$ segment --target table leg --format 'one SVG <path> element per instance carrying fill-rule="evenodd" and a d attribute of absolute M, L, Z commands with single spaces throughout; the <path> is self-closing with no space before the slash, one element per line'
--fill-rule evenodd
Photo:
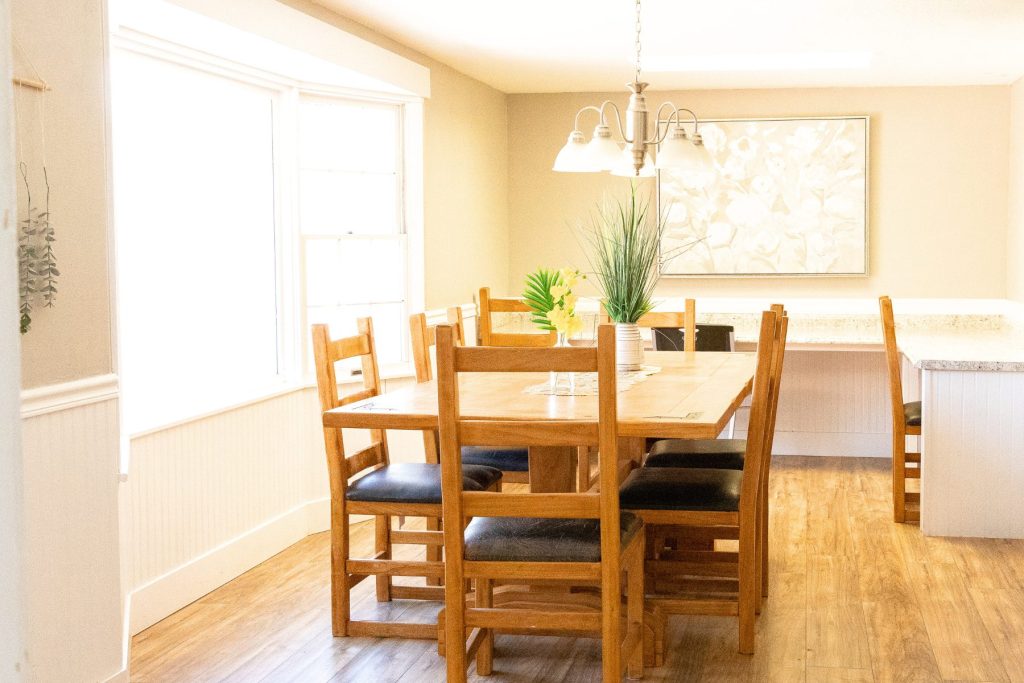
<path fill-rule="evenodd" d="M 566 447 L 532 446 L 529 449 L 529 465 L 530 489 L 532 493 L 545 492 L 575 492 L 575 448 Z"/>
<path fill-rule="evenodd" d="M 644 452 L 644 448 L 646 439 L 642 437 L 622 437 L 620 436 L 618 440 L 618 451 L 620 482 L 627 476 L 632 469 L 639 467 L 642 463 Z"/>

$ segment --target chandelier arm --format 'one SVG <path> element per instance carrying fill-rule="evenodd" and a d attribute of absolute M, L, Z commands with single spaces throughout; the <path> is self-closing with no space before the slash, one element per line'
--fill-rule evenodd
<path fill-rule="evenodd" d="M 605 117 L 604 107 L 609 107 L 613 110 L 615 115 L 614 118 L 619 135 L 624 142 L 631 144 L 634 141 L 627 137 L 624 130 L 621 119 L 620 111 L 616 104 L 610 100 L 606 100 L 601 105 L 602 119 L 606 118 Z"/>
<path fill-rule="evenodd" d="M 600 114 L 602 124 L 604 121 L 604 115 L 602 111 L 598 106 L 589 105 L 580 109 L 576 114 L 574 120 L 574 130 L 579 132 L 579 121 L 580 117 L 584 112 L 589 111 L 594 111 Z"/>
<path fill-rule="evenodd" d="M 683 124 L 680 120 L 680 112 L 686 112 L 691 116 L 694 127 L 693 135 L 697 135 L 699 131 L 699 121 L 695 114 L 691 110 L 684 108 L 675 108 L 666 121 L 666 127 L 664 133 L 659 133 L 654 144 L 660 144 L 668 135 L 673 119 L 679 125 Z M 659 121 L 661 111 L 666 105 L 674 107 L 673 103 L 664 103 L 658 108 Z"/>
<path fill-rule="evenodd" d="M 679 111 L 672 102 L 663 102 L 657 110 L 656 115 L 654 120 L 655 130 L 654 138 L 650 142 L 650 144 L 660 145 L 667 136 L 670 128 L 670 124 Z M 666 127 L 663 133 L 660 125 L 662 112 L 666 107 L 670 107 L 674 110 L 666 120 Z"/>
<path fill-rule="evenodd" d="M 688 113 L 691 117 L 694 125 L 694 136 L 699 132 L 699 120 L 695 113 L 689 109 L 683 108 L 677 108 L 675 112 L 674 112 L 677 116 L 677 122 L 679 112 L 684 112 Z"/>

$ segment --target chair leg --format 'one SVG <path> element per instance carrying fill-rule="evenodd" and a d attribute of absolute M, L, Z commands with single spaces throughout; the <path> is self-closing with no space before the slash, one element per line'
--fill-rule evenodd
<path fill-rule="evenodd" d="M 761 587 L 756 582 L 758 573 L 756 552 L 757 548 L 757 530 L 756 525 L 740 525 L 738 578 L 739 582 L 738 609 L 739 631 L 738 637 L 739 645 L 738 649 L 741 654 L 753 654 L 755 645 L 755 611 Z"/>
<path fill-rule="evenodd" d="M 905 437 L 901 434 L 894 436 L 892 463 L 893 471 L 892 476 L 894 521 L 898 523 L 906 522 L 905 503 L 906 481 L 906 456 Z"/>
<path fill-rule="evenodd" d="M 576 458 L 577 480 L 576 488 L 577 492 L 583 492 L 589 490 L 589 451 L 588 447 L 576 447 Z"/>
<path fill-rule="evenodd" d="M 622 677 L 621 654 L 622 632 L 620 619 L 621 613 L 621 574 L 620 567 L 615 567 L 613 573 L 615 577 L 611 578 L 606 575 L 611 569 L 607 565 L 602 569 L 606 574 L 602 581 L 601 595 L 602 605 L 602 631 L 601 635 L 602 673 L 602 679 L 604 683 L 619 683 Z"/>
<path fill-rule="evenodd" d="M 443 558 L 443 550 L 441 546 L 437 546 L 427 545 L 425 551 L 425 559 L 428 561 L 441 561 Z M 441 530 L 441 520 L 438 518 L 425 518 L 425 528 L 429 531 L 436 531 Z M 426 577 L 426 586 L 439 586 L 443 585 L 443 579 L 439 577 Z"/>
<path fill-rule="evenodd" d="M 467 683 L 467 655 L 465 631 L 465 599 L 463 591 L 458 588 L 451 588 L 462 586 L 464 582 L 461 578 L 451 582 L 449 574 L 446 578 L 445 623 L 445 641 L 444 654 L 446 661 L 447 683 Z"/>
<path fill-rule="evenodd" d="M 761 532 L 763 524 L 763 510 L 758 502 L 755 526 L 756 526 L 755 537 L 754 572 L 754 584 L 756 588 L 754 607 L 755 615 L 760 615 L 763 604 L 762 587 L 763 583 L 763 563 L 764 551 L 763 538 Z"/>
<path fill-rule="evenodd" d="M 493 664 L 494 633 L 492 629 L 485 629 L 477 653 L 476 660 L 477 674 L 481 676 L 491 675 Z M 493 606 L 493 581 L 489 579 L 476 579 L 475 601 L 476 607 L 489 608 Z"/>
<path fill-rule="evenodd" d="M 348 625 L 351 619 L 350 591 L 346 563 L 349 558 L 349 518 L 344 509 L 343 504 L 339 505 L 332 500 L 331 547 L 331 588 L 332 610 L 332 632 L 335 637 L 343 637 L 348 636 Z"/>
<path fill-rule="evenodd" d="M 767 490 L 763 492 L 763 510 L 760 530 L 761 540 L 761 593 L 762 597 L 767 598 L 769 593 L 769 547 L 770 528 L 768 492 Z"/>
<path fill-rule="evenodd" d="M 642 636 L 644 632 L 644 551 L 641 539 L 641 547 L 636 550 L 627 572 L 627 624 L 630 629 L 638 629 L 641 636 L 640 642 L 635 646 L 632 652 L 625 654 L 628 658 L 628 679 L 639 679 L 643 677 L 644 661 L 644 645 Z"/>
<path fill-rule="evenodd" d="M 382 559 L 392 559 L 391 533 L 391 517 L 387 515 L 376 515 L 375 520 L 375 550 L 378 554 L 383 552 Z M 391 598 L 391 591 L 392 577 L 388 575 L 377 575 L 375 579 L 376 583 L 376 595 L 378 602 L 389 602 Z"/>

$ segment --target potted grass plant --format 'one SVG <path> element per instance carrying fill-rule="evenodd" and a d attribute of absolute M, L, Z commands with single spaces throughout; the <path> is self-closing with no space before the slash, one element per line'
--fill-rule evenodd
<path fill-rule="evenodd" d="M 641 317 L 652 309 L 654 288 L 660 276 L 659 261 L 660 247 L 666 224 L 666 215 L 651 215 L 649 199 L 640 195 L 632 182 L 628 199 L 607 199 L 600 205 L 589 226 L 583 230 L 588 249 L 588 258 L 598 286 L 601 291 L 604 308 L 616 328 L 617 364 L 620 370 L 639 370 L 643 361 L 643 343 L 638 324 Z"/>

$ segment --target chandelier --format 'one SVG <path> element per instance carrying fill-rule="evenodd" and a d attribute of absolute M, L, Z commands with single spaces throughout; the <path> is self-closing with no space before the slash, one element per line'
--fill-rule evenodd
<path fill-rule="evenodd" d="M 589 172 L 610 171 L 614 174 L 642 177 L 654 176 L 656 169 L 675 169 L 696 172 L 707 164 L 707 155 L 699 130 L 699 121 L 692 111 L 667 102 L 659 107 L 653 122 L 649 122 L 645 91 L 649 84 L 641 81 L 641 2 L 636 0 L 635 55 L 635 70 L 634 81 L 625 85 L 631 93 L 626 111 L 626 119 L 624 128 L 619 109 L 614 102 L 607 100 L 599 106 L 585 106 L 577 112 L 573 129 L 566 144 L 557 155 L 552 170 L 562 172 Z M 600 117 L 591 140 L 588 144 L 579 128 L 580 116 L 587 111 L 596 111 Z M 614 119 L 619 137 L 625 143 L 624 150 L 614 138 L 608 120 L 607 110 L 614 112 Z M 684 127 L 684 114 L 693 127 L 693 133 L 688 133 Z M 662 129 L 662 114 L 667 108 L 671 109 Z M 657 147 L 656 163 L 651 163 L 651 152 Z"/>

